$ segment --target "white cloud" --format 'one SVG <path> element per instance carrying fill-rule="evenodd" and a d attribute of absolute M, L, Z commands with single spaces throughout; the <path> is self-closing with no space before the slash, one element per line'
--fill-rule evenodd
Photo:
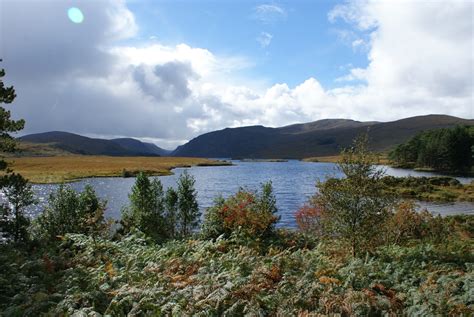
<path fill-rule="evenodd" d="M 341 18 L 357 28 L 370 32 L 369 66 L 362 72 L 367 84 L 355 97 L 355 102 L 369 102 L 386 110 L 388 119 L 403 114 L 407 115 L 430 112 L 447 113 L 472 118 L 474 105 L 473 94 L 473 3 L 455 1 L 449 2 L 411 2 L 351 1 L 345 5 L 336 7 L 329 15 L 331 19 Z M 350 76 L 356 77 L 355 70 L 351 70 Z"/>
<path fill-rule="evenodd" d="M 262 4 L 254 7 L 254 13 L 253 17 L 257 20 L 265 24 L 271 24 L 287 19 L 287 13 L 285 9 L 277 5 L 273 4 Z"/>
<path fill-rule="evenodd" d="M 273 37 L 272 35 L 266 32 L 261 32 L 257 38 L 256 39 L 258 43 L 259 43 L 262 48 L 264 48 L 270 45 L 271 42 Z"/>
<path fill-rule="evenodd" d="M 56 1 L 32 2 L 26 9 L 13 0 L 5 0 L 3 6 L 2 27 L 8 25 L 9 32 L 3 33 L 0 55 L 4 56 L 8 84 L 14 84 L 19 95 L 12 108 L 14 114 L 27 120 L 27 132 L 60 130 L 105 136 L 121 135 L 153 140 L 167 148 L 178 145 L 198 134 L 225 127 L 258 124 L 277 126 L 334 117 L 364 120 L 390 120 L 427 113 L 442 113 L 473 118 L 473 43 L 472 4 L 456 2 L 450 4 L 425 2 L 394 4 L 368 1 L 349 2 L 345 5 L 336 7 L 328 16 L 333 20 L 342 19 L 358 32 L 366 32 L 368 68 L 358 68 L 348 64 L 342 68 L 349 73 L 336 80 L 342 86 L 325 90 L 316 78 L 309 78 L 293 88 L 284 83 L 270 85 L 240 74 L 254 64 L 246 58 L 239 56 L 220 56 L 204 48 L 192 47 L 184 43 L 173 46 L 162 44 L 155 39 L 140 45 L 122 44 L 118 41 L 134 36 L 138 30 L 133 15 L 122 1 L 96 1 L 93 5 L 88 1 Z M 83 10 L 86 19 L 82 25 L 72 25 L 63 16 L 71 3 Z M 259 11 L 287 16 L 271 5 L 265 5 Z"/>
<path fill-rule="evenodd" d="M 367 70 L 362 68 L 351 68 L 350 71 L 350 73 L 341 77 L 335 79 L 336 82 L 353 81 L 359 80 L 362 81 L 366 81 L 367 77 Z"/>

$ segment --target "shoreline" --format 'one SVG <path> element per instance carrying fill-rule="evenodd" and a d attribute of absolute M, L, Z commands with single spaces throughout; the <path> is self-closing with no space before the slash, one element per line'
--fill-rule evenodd
<path fill-rule="evenodd" d="M 173 174 L 172 170 L 176 168 L 187 168 L 193 166 L 209 167 L 216 166 L 232 166 L 232 162 L 200 158 L 184 157 L 122 157 L 100 156 L 53 156 L 51 157 L 28 157 L 8 158 L 6 159 L 12 169 L 17 173 L 21 174 L 33 184 L 56 184 L 76 182 L 86 178 L 117 177 L 134 177 L 138 172 L 143 171 L 147 173 L 151 176 L 167 176 Z"/>

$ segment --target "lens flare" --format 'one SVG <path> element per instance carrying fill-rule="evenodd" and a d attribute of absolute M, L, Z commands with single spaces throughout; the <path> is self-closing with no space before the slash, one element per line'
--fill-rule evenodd
<path fill-rule="evenodd" d="M 83 22 L 84 18 L 84 16 L 82 12 L 79 8 L 73 7 L 72 7 L 68 9 L 68 16 L 71 21 L 78 24 Z"/>

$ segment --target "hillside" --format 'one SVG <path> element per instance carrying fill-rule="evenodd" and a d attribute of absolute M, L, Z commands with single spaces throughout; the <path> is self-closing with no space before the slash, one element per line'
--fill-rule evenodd
<path fill-rule="evenodd" d="M 165 150 L 151 143 L 142 142 L 138 140 L 131 138 L 119 138 L 117 139 L 112 139 L 113 142 L 121 146 L 127 150 L 132 152 L 139 153 L 143 153 L 146 157 L 146 155 L 150 155 L 155 156 L 155 155 L 164 156 L 168 155 L 172 151 Z"/>
<path fill-rule="evenodd" d="M 177 148 L 171 155 L 180 156 L 215 157 L 238 158 L 302 158 L 314 156 L 325 156 L 338 154 L 341 148 L 349 146 L 354 138 L 359 134 L 369 130 L 372 149 L 376 151 L 385 151 L 396 145 L 404 142 L 410 137 L 421 131 L 455 126 L 459 124 L 464 125 L 474 125 L 474 121 L 445 115 L 428 115 L 408 118 L 390 122 L 364 122 L 342 119 L 326 119 L 304 124 L 299 124 L 276 128 L 271 128 L 260 126 L 255 126 L 235 128 L 229 128 L 204 134 L 195 138 L 184 145 Z"/>
<path fill-rule="evenodd" d="M 34 149 L 39 147 L 30 146 L 33 144 L 40 145 L 44 147 L 55 149 L 61 152 L 65 152 L 73 154 L 90 155 L 126 156 L 157 156 L 166 155 L 167 151 L 160 148 L 152 144 L 146 143 L 130 138 L 107 140 L 105 139 L 91 138 L 67 132 L 54 131 L 27 135 L 19 138 L 20 144 L 30 144 L 29 148 L 34 150 L 23 154 L 34 156 L 35 154 Z M 55 151 L 45 151 L 53 153 Z"/>

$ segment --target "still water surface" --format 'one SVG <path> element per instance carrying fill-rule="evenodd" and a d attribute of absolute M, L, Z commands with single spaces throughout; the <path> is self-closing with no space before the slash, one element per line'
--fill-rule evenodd
<path fill-rule="evenodd" d="M 333 163 L 312 163 L 293 160 L 286 162 L 246 162 L 234 161 L 235 166 L 199 167 L 192 167 L 185 170 L 196 178 L 195 187 L 198 193 L 198 202 L 202 212 L 213 204 L 213 200 L 220 195 L 226 197 L 234 193 L 241 187 L 252 189 L 258 189 L 261 183 L 271 180 L 273 184 L 280 216 L 280 226 L 291 227 L 295 226 L 293 213 L 309 199 L 316 191 L 315 184 L 318 179 L 323 180 L 328 177 L 340 177 Z M 106 215 L 116 219 L 120 218 L 121 208 L 128 204 L 128 195 L 134 183 L 135 178 L 90 178 L 69 184 L 76 190 L 82 190 L 86 184 L 92 184 L 99 196 L 108 201 Z M 465 213 L 474 214 L 474 203 L 448 203 L 440 204 L 423 202 L 419 204 L 434 213 L 439 213 L 443 215 Z M 47 197 L 52 190 L 56 189 L 58 185 L 34 185 L 33 187 L 40 202 L 30 211 L 33 216 L 42 210 L 42 206 L 47 202 Z M 386 167 L 386 174 L 396 176 L 433 176 L 438 174 L 425 172 L 417 172 L 409 170 Z M 175 175 L 159 177 L 165 189 L 170 186 L 174 187 L 179 176 L 185 169 L 179 168 L 173 171 Z M 457 178 L 463 183 L 470 183 L 474 178 Z"/>

